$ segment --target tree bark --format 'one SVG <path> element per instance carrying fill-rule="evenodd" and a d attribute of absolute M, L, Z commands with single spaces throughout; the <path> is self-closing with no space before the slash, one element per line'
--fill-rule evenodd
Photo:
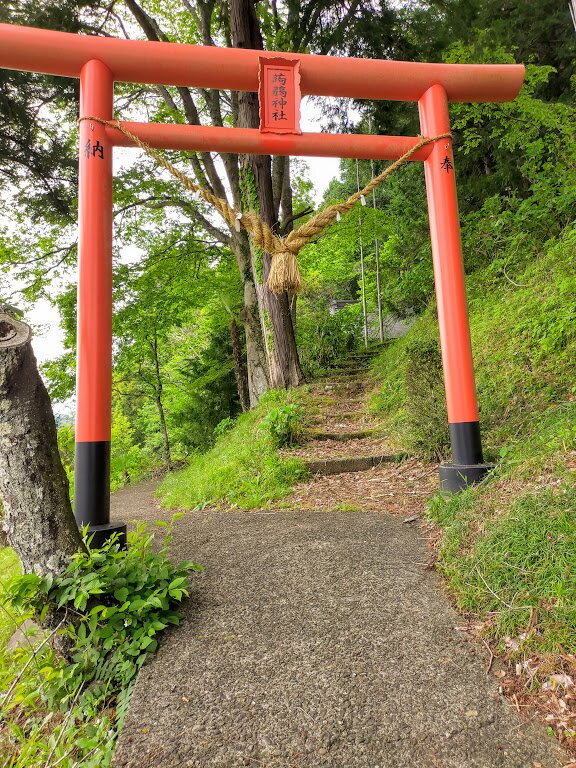
<path fill-rule="evenodd" d="M 163 444 L 166 466 L 168 470 L 172 471 L 173 467 L 170 444 L 165 418 L 165 414 L 161 396 L 156 396 L 155 401 L 159 416 L 163 441 Z"/>
<path fill-rule="evenodd" d="M 267 281 L 270 270 L 271 258 L 269 254 L 263 254 L 262 273 L 261 298 L 272 329 L 272 352 L 270 356 L 270 384 L 277 388 L 286 388 L 299 385 L 303 380 L 296 344 L 289 299 L 286 293 L 277 296 L 268 290 Z M 234 47 L 263 50 L 263 42 L 257 18 L 252 0 L 230 0 L 230 28 Z M 259 207 L 259 214 L 263 221 L 273 228 L 277 223 L 277 210 L 275 206 L 271 160 L 269 156 L 247 156 L 245 163 L 252 171 L 256 185 Z M 250 92 L 240 92 L 238 96 L 238 127 L 257 128 L 259 124 L 259 109 L 258 96 Z"/>
<path fill-rule="evenodd" d="M 250 407 L 255 407 L 261 398 L 270 387 L 270 373 L 264 333 L 261 317 L 257 282 L 254 274 L 248 239 L 245 233 L 234 234 L 233 248 L 243 284 L 243 297 L 244 305 L 240 317 L 244 327 L 246 339 L 246 357 Z"/>
<path fill-rule="evenodd" d="M 248 380 L 244 364 L 239 329 L 236 319 L 232 317 L 229 327 L 234 364 L 234 370 L 238 393 L 243 413 L 250 409 L 250 401 L 248 385 Z"/>
<path fill-rule="evenodd" d="M 1 312 L 0 320 L 0 495 L 4 509 L 4 525 L 9 543 L 19 556 L 24 572 L 42 574 L 63 572 L 73 554 L 83 547 L 71 507 L 68 480 L 58 452 L 56 426 L 49 397 L 38 371 L 30 341 L 31 335 L 30 327 Z"/>

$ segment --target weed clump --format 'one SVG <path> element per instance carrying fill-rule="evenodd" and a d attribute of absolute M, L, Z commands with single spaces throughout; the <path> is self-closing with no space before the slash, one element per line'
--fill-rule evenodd
<path fill-rule="evenodd" d="M 16 611 L 20 621 L 29 616 L 41 621 L 48 617 L 52 629 L 43 631 L 40 642 L 29 641 L 20 648 L 0 653 L 0 686 L 5 693 L 0 701 L 0 712 L 5 725 L 0 735 L 3 752 L 8 754 L 10 768 L 28 768 L 41 765 L 76 766 L 99 768 L 109 765 L 115 742 L 125 716 L 138 671 L 157 647 L 160 634 L 168 627 L 179 623 L 181 615 L 177 607 L 188 594 L 189 572 L 202 568 L 188 560 L 175 566 L 168 557 L 172 526 L 166 523 L 157 523 L 168 527 L 160 552 L 153 549 L 153 533 L 143 524 L 128 536 L 129 547 L 123 550 L 114 537 L 100 549 L 87 549 L 76 554 L 63 574 L 43 578 L 35 574 L 19 576 L 6 586 L 3 602 L 3 612 Z M 52 647 L 65 648 L 65 656 L 58 654 Z"/>

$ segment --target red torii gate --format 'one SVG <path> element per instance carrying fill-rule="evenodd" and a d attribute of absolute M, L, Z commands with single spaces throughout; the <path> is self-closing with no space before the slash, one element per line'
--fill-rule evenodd
<path fill-rule="evenodd" d="M 472 65 L 369 60 L 94 37 L 0 24 L 0 67 L 47 74 L 80 78 L 80 116 L 112 120 L 114 81 L 249 91 L 258 91 L 260 68 L 281 56 L 285 65 L 298 67 L 302 94 L 409 101 L 418 102 L 422 134 L 431 137 L 450 133 L 448 102 L 512 101 L 525 80 L 523 65 Z M 84 119 L 80 124 L 79 199 L 79 261 L 75 513 L 78 524 L 89 525 L 98 542 L 124 527 L 109 523 L 109 483 L 112 359 L 112 147 L 130 145 L 130 141 L 115 129 Z M 469 329 L 451 139 L 441 139 L 420 149 L 410 160 L 424 161 L 444 377 L 453 460 L 440 467 L 441 487 L 455 491 L 482 478 L 488 468 L 483 462 Z M 418 142 L 416 137 L 337 135 L 293 132 L 277 134 L 263 130 L 145 123 L 122 123 L 132 133 L 155 148 L 258 154 L 324 156 L 395 160 Z"/>

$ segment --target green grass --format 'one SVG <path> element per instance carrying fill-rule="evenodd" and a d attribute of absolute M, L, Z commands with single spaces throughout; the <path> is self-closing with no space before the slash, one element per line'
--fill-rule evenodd
<path fill-rule="evenodd" d="M 438 563 L 460 608 L 487 622 L 494 638 L 520 637 L 527 652 L 576 652 L 576 346 L 576 227 L 571 227 L 558 240 L 545 244 L 539 257 L 525 263 L 512 282 L 493 272 L 493 266 L 468 278 L 470 319 L 485 456 L 499 464 L 491 480 L 448 500 L 436 497 L 428 515 L 443 531 Z M 426 412 L 412 413 L 406 379 L 407 355 L 414 340 L 437 339 L 437 319 L 431 306 L 404 338 L 386 348 L 372 366 L 382 384 L 371 406 L 382 415 L 399 449 L 413 449 L 411 437 L 418 420 L 426 419 Z"/>
<path fill-rule="evenodd" d="M 439 569 L 447 578 L 460 610 L 490 619 L 489 633 L 498 640 L 507 637 L 522 638 L 522 653 L 573 653 L 576 647 L 576 489 L 572 483 L 554 489 L 546 488 L 518 494 L 509 505 L 487 487 L 472 490 L 447 500 L 436 497 L 430 507 L 429 518 L 444 530 L 440 551 Z"/>
<path fill-rule="evenodd" d="M 10 547 L 0 548 L 0 600 L 2 600 L 2 595 L 7 584 L 15 577 L 21 574 L 21 569 L 19 559 L 13 550 Z M 0 609 L 0 653 L 2 652 L 16 627 L 12 609 L 8 605 L 3 605 Z"/>
<path fill-rule="evenodd" d="M 489 458 L 505 460 L 509 465 L 528 463 L 529 471 L 548 463 L 555 454 L 563 455 L 576 448 L 576 275 L 573 267 L 576 256 L 576 228 L 571 228 L 562 239 L 550 245 L 541 258 L 529 263 L 517 279 L 519 287 L 507 281 L 495 280 L 489 268 L 468 280 L 471 329 L 483 441 Z M 371 406 L 383 415 L 400 449 L 409 449 L 411 421 L 425 418 L 425 414 L 410 414 L 407 404 L 406 379 L 406 351 L 415 340 L 437 339 L 437 320 L 432 306 L 415 324 L 408 335 L 386 348 L 374 362 L 373 371 L 382 384 Z"/>
<path fill-rule="evenodd" d="M 192 508 L 214 503 L 225 502 L 249 509 L 260 507 L 289 493 L 293 485 L 306 475 L 304 464 L 300 460 L 283 458 L 279 453 L 270 432 L 261 425 L 271 411 L 297 402 L 301 394 L 292 392 L 270 391 L 262 400 L 256 409 L 239 417 L 234 427 L 218 437 L 214 446 L 208 452 L 193 456 L 187 467 L 166 477 L 159 489 L 159 495 L 165 507 Z"/>

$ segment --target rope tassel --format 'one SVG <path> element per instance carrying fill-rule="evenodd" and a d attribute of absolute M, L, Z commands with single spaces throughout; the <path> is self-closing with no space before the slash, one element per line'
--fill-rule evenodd
<path fill-rule="evenodd" d="M 431 138 L 421 137 L 414 146 L 377 176 L 371 179 L 365 187 L 352 195 L 344 202 L 329 206 L 315 215 L 307 222 L 291 232 L 284 238 L 280 238 L 272 232 L 271 228 L 252 211 L 242 213 L 232 208 L 226 200 L 215 195 L 195 182 L 172 164 L 159 152 L 151 147 L 125 128 L 119 121 L 111 121 L 96 117 L 82 117 L 79 121 L 86 120 L 96 122 L 115 129 L 127 137 L 179 181 L 189 190 L 199 195 L 216 209 L 232 229 L 239 231 L 240 226 L 251 235 L 253 242 L 260 248 L 271 256 L 271 266 L 268 281 L 268 289 L 277 295 L 287 291 L 295 294 L 302 288 L 297 256 L 301 249 L 324 232 L 335 220 L 339 221 L 342 214 L 348 212 L 360 201 L 364 206 L 366 197 L 390 175 L 408 162 L 419 149 L 438 140 L 452 138 L 450 133 L 442 134 Z"/>
<path fill-rule="evenodd" d="M 270 291 L 275 294 L 280 294 L 286 291 L 290 293 L 296 293 L 300 291 L 301 287 L 301 281 L 299 267 L 296 255 L 292 250 L 284 250 L 275 252 L 271 259 L 271 265 L 267 283 Z"/>

